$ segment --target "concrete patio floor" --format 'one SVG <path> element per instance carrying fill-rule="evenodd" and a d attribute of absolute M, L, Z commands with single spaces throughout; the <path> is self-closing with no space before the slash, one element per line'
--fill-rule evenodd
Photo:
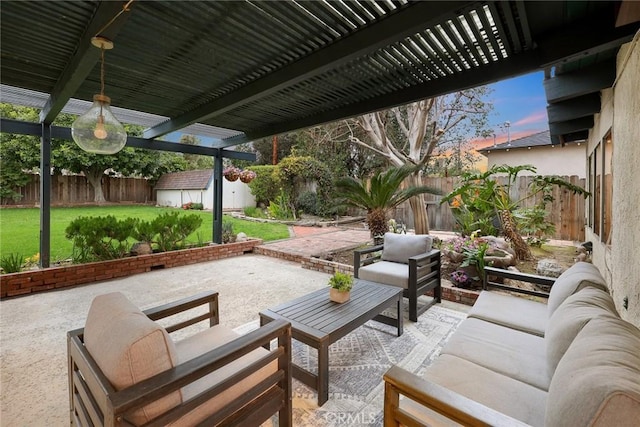
<path fill-rule="evenodd" d="M 69 426 L 66 345 L 66 332 L 83 326 L 92 300 L 96 295 L 117 291 L 123 292 L 133 303 L 144 309 L 170 302 L 207 290 L 219 291 L 220 323 L 233 329 L 256 319 L 259 311 L 326 286 L 329 274 L 303 269 L 298 263 L 261 255 L 248 254 L 242 256 L 152 272 L 68 289 L 4 300 L 0 302 L 0 385 L 1 391 L 0 426 Z M 368 231 L 339 228 L 293 227 L 292 233 L 298 237 L 265 245 L 301 255 L 329 251 L 368 241 Z M 469 307 L 443 300 L 443 306 L 466 312 Z"/>

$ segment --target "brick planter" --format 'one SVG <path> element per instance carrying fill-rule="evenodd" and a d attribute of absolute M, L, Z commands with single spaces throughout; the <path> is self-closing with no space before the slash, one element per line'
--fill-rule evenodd
<path fill-rule="evenodd" d="M 252 239 L 247 241 L 220 245 L 216 245 L 124 258 L 107 261 L 73 265 L 0 275 L 0 298 L 4 298 L 84 284 L 128 276 L 149 271 L 186 265 L 236 256 L 253 251 L 255 247 L 262 244 L 262 239 Z"/>

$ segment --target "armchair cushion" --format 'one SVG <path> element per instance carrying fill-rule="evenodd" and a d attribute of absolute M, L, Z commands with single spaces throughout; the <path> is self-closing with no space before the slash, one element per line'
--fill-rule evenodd
<path fill-rule="evenodd" d="M 582 426 L 635 426 L 640 418 L 640 384 L 637 380 L 640 376 L 640 329 L 618 318 L 610 316 L 593 319 L 584 326 L 559 362 L 550 385 L 545 421 L 545 426 L 565 426 L 569 425 Z"/>
<path fill-rule="evenodd" d="M 279 369 L 276 359 L 266 366 L 228 388 L 224 392 L 217 395 L 171 424 L 169 426 L 187 426 L 200 424 L 208 415 L 217 412 L 251 389 Z M 235 332 L 225 326 L 217 325 L 175 343 L 176 344 L 178 364 L 182 364 L 224 344 L 231 342 L 240 336 Z M 183 400 L 187 401 L 201 393 L 207 391 L 265 355 L 269 352 L 262 348 L 258 348 L 200 379 L 182 388 Z"/>
<path fill-rule="evenodd" d="M 401 287 L 408 290 L 409 265 L 396 262 L 380 261 L 363 267 L 359 268 L 359 278 L 365 280 Z"/>
<path fill-rule="evenodd" d="M 553 313 L 568 297 L 581 289 L 588 286 L 597 287 L 605 291 L 608 291 L 605 281 L 597 268 L 593 264 L 585 262 L 578 262 L 568 269 L 557 278 L 551 289 L 547 303 L 549 318 Z"/>
<path fill-rule="evenodd" d="M 84 338 L 86 347 L 104 374 L 116 390 L 121 390 L 164 371 L 174 367 L 177 359 L 175 346 L 164 328 L 151 320 L 126 298 L 122 293 L 117 292 L 98 296 L 94 300 L 89 311 L 84 332 Z M 182 402 L 181 393 L 177 391 L 146 406 L 132 414 L 130 421 L 137 425 L 143 424 Z"/>
<path fill-rule="evenodd" d="M 390 233 L 385 233 L 384 238 L 384 243 L 382 256 L 382 260 L 387 261 L 407 264 L 410 257 L 423 254 L 432 250 L 432 238 L 428 235 L 410 235 Z"/>
<path fill-rule="evenodd" d="M 567 350 L 577 335 L 590 320 L 599 316 L 618 316 L 613 299 L 608 293 L 598 288 L 588 287 L 577 292 L 566 299 L 553 314 L 549 320 L 545 336 L 547 359 L 547 369 L 551 379 L 560 360 Z"/>

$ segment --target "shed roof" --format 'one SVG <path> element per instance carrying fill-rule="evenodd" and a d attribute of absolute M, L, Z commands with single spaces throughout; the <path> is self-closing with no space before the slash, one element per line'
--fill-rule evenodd
<path fill-rule="evenodd" d="M 530 135 L 499 144 L 483 148 L 477 151 L 483 153 L 487 153 L 491 151 L 500 151 L 518 148 L 525 148 L 545 146 L 551 146 L 555 145 L 552 141 L 550 135 L 550 130 L 544 131 Z"/>
<path fill-rule="evenodd" d="M 213 170 L 191 170 L 189 171 L 176 172 L 162 175 L 154 187 L 155 190 L 206 190 L 210 184 L 212 179 Z"/>

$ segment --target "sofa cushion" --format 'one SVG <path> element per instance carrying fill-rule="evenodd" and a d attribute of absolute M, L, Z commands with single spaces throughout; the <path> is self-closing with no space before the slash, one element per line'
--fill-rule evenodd
<path fill-rule="evenodd" d="M 88 314 L 84 332 L 85 346 L 107 378 L 116 390 L 121 390 L 164 371 L 173 368 L 177 359 L 174 344 L 165 330 L 146 316 L 121 293 L 117 292 L 98 296 L 94 299 Z M 136 411 L 127 419 L 137 425 L 143 424 L 181 403 L 181 393 L 177 391 Z"/>
<path fill-rule="evenodd" d="M 546 356 L 544 346 L 544 338 L 475 318 L 468 318 L 463 321 L 442 350 L 442 354 L 450 354 L 469 361 L 501 374 L 538 388 L 544 391 L 548 390 L 549 384 L 546 368 Z"/>
<path fill-rule="evenodd" d="M 208 416 L 218 411 L 232 402 L 237 398 L 270 375 L 276 372 L 278 368 L 277 361 L 273 361 L 264 367 L 215 396 L 174 422 L 169 426 L 191 426 L 199 424 Z M 234 340 L 239 337 L 237 333 L 227 327 L 216 325 L 176 343 L 178 362 L 181 364 Z M 183 398 L 185 402 L 221 382 L 270 352 L 262 348 L 258 348 L 215 371 L 182 388 Z"/>
<path fill-rule="evenodd" d="M 608 293 L 599 288 L 587 287 L 568 297 L 558 308 L 550 318 L 545 336 L 547 359 L 547 368 L 550 378 L 554 373 L 558 363 L 579 332 L 590 320 L 599 316 L 618 316 L 613 299 Z"/>
<path fill-rule="evenodd" d="M 495 292 L 482 291 L 471 309 L 468 313 L 468 317 L 481 319 L 490 322 L 528 333 L 540 336 L 544 336 L 545 330 L 547 326 L 547 304 L 530 300 L 525 298 L 506 295 Z"/>
<path fill-rule="evenodd" d="M 425 372 L 424 378 L 489 407 L 533 426 L 544 426 L 545 407 L 547 392 L 491 370 L 459 357 L 442 353 Z M 419 411 L 416 404 L 412 404 L 409 399 L 402 399 L 401 407 L 413 413 Z"/>
<path fill-rule="evenodd" d="M 595 318 L 588 322 L 578 334 L 558 364 L 550 385 L 545 422 L 546 426 L 637 426 L 640 419 L 640 330 L 633 325 L 613 316 Z"/>
<path fill-rule="evenodd" d="M 565 299 L 579 290 L 588 286 L 601 288 L 607 292 L 607 287 L 605 282 L 598 269 L 592 264 L 584 262 L 578 262 L 568 269 L 557 278 L 551 289 L 547 304 L 548 308 L 548 316 L 549 318 Z"/>
<path fill-rule="evenodd" d="M 379 261 L 360 268 L 358 271 L 358 276 L 360 279 L 401 287 L 407 290 L 408 286 L 409 265 L 397 262 Z"/>
<path fill-rule="evenodd" d="M 432 248 L 432 238 L 428 235 L 412 235 L 389 233 L 385 233 L 384 238 L 384 243 L 382 256 L 382 260 L 400 263 L 408 263 L 408 258 L 429 252 Z"/>

